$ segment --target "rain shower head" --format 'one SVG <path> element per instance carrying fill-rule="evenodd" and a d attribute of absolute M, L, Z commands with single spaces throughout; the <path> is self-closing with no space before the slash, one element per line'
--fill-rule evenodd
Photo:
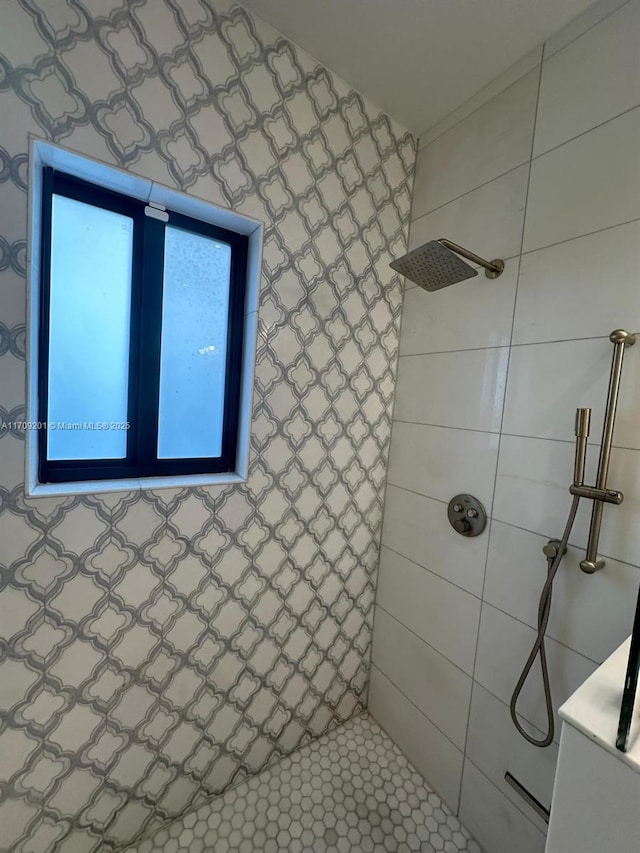
<path fill-rule="evenodd" d="M 431 241 L 413 250 L 390 264 L 391 268 L 400 273 L 427 291 L 434 291 L 473 277 L 479 273 L 476 269 L 460 259 L 459 255 L 485 268 L 487 278 L 495 278 L 500 275 L 504 268 L 503 260 L 487 261 L 451 241 L 443 239 Z"/>

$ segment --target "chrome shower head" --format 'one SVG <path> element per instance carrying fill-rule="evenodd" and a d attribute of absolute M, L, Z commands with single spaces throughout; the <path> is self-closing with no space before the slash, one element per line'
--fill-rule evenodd
<path fill-rule="evenodd" d="M 449 240 L 443 239 L 431 241 L 413 250 L 406 255 L 392 262 L 391 267 L 427 291 L 434 291 L 473 277 L 479 274 L 477 270 L 458 257 L 460 255 L 485 268 L 487 277 L 492 278 L 499 276 L 504 268 L 504 262 L 498 259 L 489 262 Z"/>

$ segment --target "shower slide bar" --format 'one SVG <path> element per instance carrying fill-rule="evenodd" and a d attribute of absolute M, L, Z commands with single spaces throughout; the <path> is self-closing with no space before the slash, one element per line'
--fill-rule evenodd
<path fill-rule="evenodd" d="M 513 692 L 510 703 L 510 712 L 513 723 L 523 738 L 533 745 L 542 748 L 549 746 L 554 741 L 555 719 L 545 645 L 545 637 L 550 615 L 553 583 L 567 548 L 580 500 L 585 498 L 593 501 L 591 522 L 585 559 L 581 561 L 580 568 L 589 575 L 605 566 L 604 559 L 598 559 L 598 548 L 604 503 L 619 505 L 623 500 L 623 493 L 607 487 L 607 482 L 624 352 L 625 347 L 635 344 L 635 335 L 618 328 L 608 336 L 614 347 L 596 481 L 595 487 L 584 485 L 585 465 L 591 413 L 591 408 L 577 408 L 575 427 L 576 440 L 573 482 L 569 489 L 573 497 L 572 504 L 561 539 L 552 539 L 542 548 L 548 563 L 547 578 L 542 588 L 538 607 L 537 634 L 534 644 Z M 539 655 L 547 720 L 547 731 L 539 738 L 528 732 L 518 719 L 517 706 L 521 692 Z"/>
<path fill-rule="evenodd" d="M 574 481 L 569 490 L 574 497 L 592 499 L 593 504 L 589 535 L 585 559 L 580 562 L 580 567 L 586 574 L 591 574 L 603 568 L 605 564 L 604 559 L 598 559 L 598 548 L 604 504 L 609 503 L 620 505 L 624 498 L 622 492 L 608 488 L 607 483 L 623 360 L 625 347 L 633 346 L 635 342 L 635 335 L 619 328 L 610 334 L 609 339 L 614 344 L 614 348 L 598 466 L 595 486 L 584 486 L 584 472 L 591 411 L 590 407 L 577 409 L 575 426 L 576 444 L 574 470 Z"/>

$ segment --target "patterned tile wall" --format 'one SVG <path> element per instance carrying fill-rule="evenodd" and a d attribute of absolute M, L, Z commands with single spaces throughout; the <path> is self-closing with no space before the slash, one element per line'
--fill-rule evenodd
<path fill-rule="evenodd" d="M 261 296 L 250 475 L 247 485 L 29 500 L 24 495 L 24 434 L 5 427 L 0 435 L 0 850 L 21 853 L 110 851 L 124 846 L 361 710 L 368 677 L 369 646 L 402 292 L 387 263 L 405 248 L 415 150 L 413 138 L 317 63 L 239 6 L 205 0 L 2 0 L 0 18 L 0 422 L 23 420 L 25 413 L 25 297 L 28 136 L 29 132 L 264 220 L 267 224 Z"/>

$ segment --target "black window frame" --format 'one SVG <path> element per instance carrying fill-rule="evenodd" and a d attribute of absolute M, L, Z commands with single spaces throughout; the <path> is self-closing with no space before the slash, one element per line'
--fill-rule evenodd
<path fill-rule="evenodd" d="M 230 473 L 235 471 L 238 441 L 247 275 L 248 236 L 170 210 L 147 214 L 147 202 L 102 187 L 46 166 L 43 170 L 42 193 L 41 253 L 38 379 L 38 419 L 43 428 L 38 431 L 38 481 L 44 484 L 178 476 L 184 475 Z M 50 272 L 53 195 L 59 195 L 129 216 L 133 221 L 129 371 L 127 454 L 124 459 L 52 460 L 47 459 L 48 432 L 48 385 L 50 318 Z M 159 459 L 157 453 L 165 229 L 168 225 L 213 238 L 231 246 L 228 326 L 221 456 L 183 459 Z"/>

